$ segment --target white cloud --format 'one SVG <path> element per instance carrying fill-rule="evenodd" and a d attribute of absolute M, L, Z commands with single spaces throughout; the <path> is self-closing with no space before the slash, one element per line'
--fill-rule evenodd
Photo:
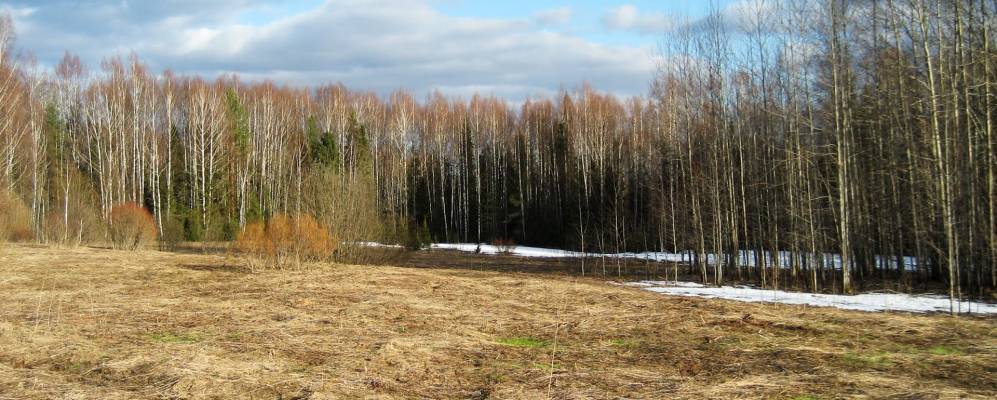
<path fill-rule="evenodd" d="M 559 8 L 544 10 L 534 13 L 532 17 L 535 22 L 541 25 L 562 25 L 568 23 L 572 16 L 572 9 L 569 7 L 561 7 Z"/>
<path fill-rule="evenodd" d="M 778 11 L 777 0 L 738 0 L 727 5 L 721 12 L 721 14 L 728 28 L 741 32 L 766 31 L 777 29 L 773 20 Z"/>
<path fill-rule="evenodd" d="M 36 7 L 25 6 L 23 7 L 15 7 L 5 4 L 0 4 L 0 14 L 6 14 L 10 15 L 12 19 L 16 19 L 28 17 L 35 13 L 37 9 Z"/>
<path fill-rule="evenodd" d="M 674 20 L 665 14 L 642 11 L 636 7 L 628 4 L 610 9 L 602 18 L 604 26 L 612 30 L 632 31 L 642 34 L 658 34 L 666 32 L 674 28 Z"/>
<path fill-rule="evenodd" d="M 599 44 L 572 35 L 544 31 L 537 23 L 566 23 L 572 17 L 570 8 L 551 10 L 520 19 L 468 18 L 445 15 L 432 7 L 430 1 L 382 0 L 329 0 L 317 8 L 261 23 L 248 24 L 239 17 L 258 8 L 243 0 L 225 0 L 200 8 L 189 5 L 195 0 L 177 0 L 164 6 L 163 2 L 81 3 L 60 0 L 24 18 L 26 30 L 20 34 L 19 46 L 36 52 L 43 63 L 57 63 L 65 49 L 76 52 L 93 67 L 103 58 L 135 51 L 156 70 L 170 68 L 180 73 L 198 73 L 210 76 L 234 72 L 248 79 L 272 79 L 297 85 L 312 85 L 340 81 L 353 88 L 388 93 L 397 88 L 406 88 L 420 95 L 437 89 L 459 95 L 478 89 L 514 99 L 555 92 L 562 86 L 571 87 L 586 80 L 598 88 L 616 93 L 643 94 L 656 66 L 648 48 Z"/>
<path fill-rule="evenodd" d="M 734 0 L 717 10 L 693 20 L 685 20 L 686 16 L 674 16 L 642 10 L 633 5 L 624 5 L 609 9 L 602 17 L 603 26 L 610 30 L 625 31 L 648 35 L 660 34 L 682 29 L 700 30 L 705 29 L 712 23 L 719 23 L 721 28 L 733 33 L 745 33 L 758 32 L 769 33 L 785 28 L 780 26 L 778 17 L 782 6 L 788 4 L 794 7 L 811 8 L 817 6 L 815 0 Z"/>

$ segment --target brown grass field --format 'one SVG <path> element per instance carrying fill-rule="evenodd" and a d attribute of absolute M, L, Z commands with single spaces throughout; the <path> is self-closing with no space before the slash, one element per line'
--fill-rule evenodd
<path fill-rule="evenodd" d="M 997 395 L 997 318 L 853 312 L 821 308 L 671 297 L 613 284 L 597 278 L 579 278 L 557 274 L 379 266 L 309 265 L 297 270 L 249 272 L 239 258 L 214 255 L 119 251 L 91 248 L 65 249 L 9 244 L 0 250 L 0 399 L 218 399 L 451 398 L 455 399 L 752 398 L 795 399 L 882 398 L 906 399 L 993 398 Z"/>

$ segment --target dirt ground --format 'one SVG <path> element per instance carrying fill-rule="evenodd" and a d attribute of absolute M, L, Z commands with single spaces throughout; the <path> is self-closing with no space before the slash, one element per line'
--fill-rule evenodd
<path fill-rule="evenodd" d="M 861 398 L 931 399 L 938 398 L 994 398 L 997 394 L 997 319 L 892 313 L 865 313 L 810 307 L 671 297 L 615 285 L 602 279 L 552 274 L 380 266 L 310 265 L 298 270 L 250 272 L 235 257 L 143 251 L 131 252 L 89 248 L 63 249 L 25 245 L 5 245 L 0 252 L 0 399 L 48 398 L 61 399 L 216 399 L 443 398 L 465 399 L 742 398 L 808 399 Z"/>

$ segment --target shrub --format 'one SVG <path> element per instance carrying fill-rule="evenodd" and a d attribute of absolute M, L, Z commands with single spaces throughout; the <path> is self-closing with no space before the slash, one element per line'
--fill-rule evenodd
<path fill-rule="evenodd" d="M 34 238 L 34 231 L 32 224 L 31 212 L 21 199 L 12 193 L 4 190 L 0 190 L 0 242 L 9 241 L 26 241 Z"/>
<path fill-rule="evenodd" d="M 163 218 L 162 235 L 159 242 L 161 251 L 174 251 L 178 249 L 181 242 L 183 242 L 185 233 L 183 219 L 176 217 Z"/>
<path fill-rule="evenodd" d="M 298 240 L 293 243 L 299 253 L 304 258 L 310 260 L 320 260 L 328 257 L 336 248 L 336 243 L 331 236 L 328 230 L 323 227 L 312 217 L 308 215 L 303 215 L 294 220 L 296 230 L 295 235 Z"/>
<path fill-rule="evenodd" d="M 183 235 L 185 240 L 195 242 L 201 241 L 204 235 L 204 230 L 201 221 L 200 214 L 196 212 L 192 212 L 187 216 L 183 218 Z"/>
<path fill-rule="evenodd" d="M 230 241 L 235 240 L 238 234 L 238 221 L 226 220 L 223 224 L 221 230 L 221 240 L 226 241 Z"/>
<path fill-rule="evenodd" d="M 315 217 L 319 224 L 329 230 L 330 234 L 340 242 L 333 256 L 336 260 L 354 263 L 377 263 L 383 261 L 385 256 L 390 257 L 396 251 L 387 251 L 387 248 L 373 248 L 367 244 L 371 242 L 385 243 L 392 242 L 396 238 L 395 226 L 388 213 L 383 214 L 376 203 L 377 189 L 369 175 L 361 173 L 356 175 L 339 173 L 330 167 L 313 172 L 306 177 L 302 190 L 302 205 L 307 214 Z"/>
<path fill-rule="evenodd" d="M 492 245 L 496 246 L 498 253 L 506 255 L 512 254 L 516 247 L 515 243 L 512 239 L 506 238 L 498 238 L 493 241 Z"/>
<path fill-rule="evenodd" d="M 46 215 L 42 221 L 41 230 L 38 235 L 44 242 L 72 246 L 76 246 L 106 240 L 108 236 L 107 227 L 107 222 L 98 206 L 99 202 L 99 196 L 91 181 L 75 168 L 70 168 L 59 172 L 61 176 L 48 182 L 51 186 L 49 190 L 50 207 L 46 207 Z"/>
<path fill-rule="evenodd" d="M 251 269 L 266 268 L 281 268 L 304 261 L 313 261 L 327 259 L 337 247 L 336 239 L 311 216 L 305 214 L 293 216 L 277 214 L 265 223 L 257 222 L 248 224 L 239 234 L 236 241 L 236 248 L 248 256 Z"/>
<path fill-rule="evenodd" d="M 236 238 L 236 248 L 244 253 L 265 252 L 269 251 L 265 247 L 270 244 L 267 239 L 265 222 L 254 222 L 246 225 Z"/>
<path fill-rule="evenodd" d="M 63 208 L 50 210 L 44 221 L 42 228 L 42 237 L 45 242 L 72 246 L 87 244 L 104 238 L 106 223 L 101 217 L 98 210 L 89 204 L 81 202 L 69 205 L 68 213 Z"/>
<path fill-rule="evenodd" d="M 404 246 L 409 250 L 416 251 L 428 248 L 432 241 L 427 222 L 424 221 L 420 224 L 414 224 L 405 226 L 406 231 L 403 239 Z"/>
<path fill-rule="evenodd" d="M 140 204 L 131 202 L 115 205 L 111 211 L 110 226 L 109 231 L 114 248 L 134 250 L 155 240 L 157 236 L 156 224 L 151 213 Z"/>

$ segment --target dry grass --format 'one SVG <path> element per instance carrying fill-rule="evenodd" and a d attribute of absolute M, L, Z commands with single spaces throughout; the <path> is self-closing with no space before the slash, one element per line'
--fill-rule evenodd
<path fill-rule="evenodd" d="M 219 256 L 91 249 L 63 249 L 10 245 L 0 255 L 0 381 L 0 398 L 255 398 L 259 399 L 396 398 L 777 398 L 993 398 L 997 393 L 997 320 L 862 313 L 827 309 L 670 297 L 601 282 L 554 275 L 342 265 L 315 265 L 301 270 L 249 273 L 239 260 Z"/>

